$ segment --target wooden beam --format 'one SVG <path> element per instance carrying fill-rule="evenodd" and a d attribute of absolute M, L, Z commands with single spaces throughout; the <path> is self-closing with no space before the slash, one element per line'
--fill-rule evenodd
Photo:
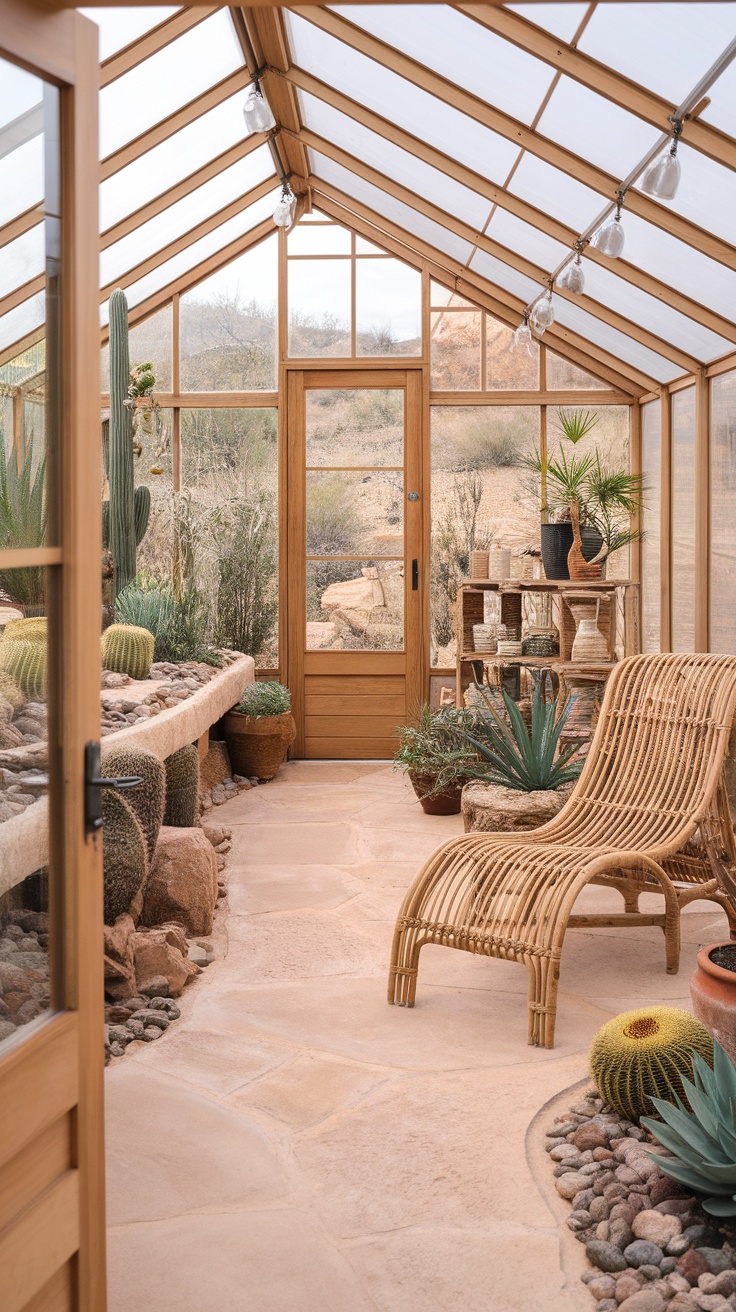
<path fill-rule="evenodd" d="M 672 651 L 672 545 L 671 541 L 672 521 L 672 410 L 669 390 L 664 386 L 660 392 L 660 616 L 660 645 L 663 652 Z"/>
<path fill-rule="evenodd" d="M 433 278 L 490 312 L 510 327 L 517 327 L 525 307 L 518 298 L 494 285 L 450 256 L 423 241 L 333 186 L 312 175 L 309 182 L 320 209 L 348 227 L 352 227 L 368 240 L 385 248 L 416 267 L 427 268 Z M 556 324 L 545 333 L 545 342 L 556 352 L 625 393 L 632 399 L 659 386 L 652 380 L 571 331 Z"/>
<path fill-rule="evenodd" d="M 582 183 L 610 201 L 615 199 L 620 180 L 501 111 L 363 30 L 331 10 L 316 6 L 293 6 L 294 13 L 470 117 Z M 736 270 L 736 248 L 728 243 L 643 194 L 632 190 L 626 196 L 626 209 L 728 267 Z"/>
<path fill-rule="evenodd" d="M 100 182 L 105 180 L 210 110 L 247 87 L 252 79 L 246 67 L 232 73 L 208 90 L 103 159 L 100 165 Z"/>
<path fill-rule="evenodd" d="M 678 107 L 644 87 L 569 45 L 522 17 L 502 7 L 462 3 L 455 5 L 456 9 L 479 24 L 629 112 L 650 123 L 664 133 L 671 132 L 670 118 Z M 682 140 L 702 153 L 731 169 L 736 168 L 736 140 L 709 124 L 696 119 L 686 119 Z"/>
<path fill-rule="evenodd" d="M 0 299 L 0 316 L 5 315 L 22 303 L 43 291 L 46 285 L 46 276 L 43 272 Z"/>
<path fill-rule="evenodd" d="M 544 290 L 549 276 L 547 272 L 510 249 L 498 243 L 436 206 L 431 202 L 307 129 L 302 129 L 299 135 L 304 144 L 335 162 L 459 236 L 477 248 L 489 254 L 539 284 L 540 291 Z M 699 367 L 699 361 L 601 303 L 585 295 L 575 295 L 563 288 L 555 287 L 555 293 L 560 299 L 569 300 L 595 317 L 686 370 L 693 371 Z"/>
<path fill-rule="evenodd" d="M 283 74 L 291 63 L 283 14 L 280 9 L 253 10 L 242 9 L 243 18 L 251 40 L 262 57 L 262 63 L 269 67 L 264 77 L 264 87 L 273 115 L 280 126 L 292 132 L 297 132 L 301 126 L 297 94 L 293 87 L 277 74 Z M 280 137 L 279 144 L 283 144 L 284 161 L 288 171 L 293 175 L 292 190 L 297 194 L 303 191 L 309 171 L 307 152 L 297 139 Z"/>
<path fill-rule="evenodd" d="M 102 89 L 152 56 L 176 39 L 218 11 L 218 6 L 203 7 L 180 9 L 164 21 L 133 42 L 103 61 L 100 66 L 100 88 Z"/>
<path fill-rule="evenodd" d="M 730 352 L 712 363 L 708 368 L 707 372 L 709 377 L 713 377 L 736 368 L 736 352 Z"/>
<path fill-rule="evenodd" d="M 292 65 L 284 76 L 296 87 L 319 99 L 457 181 L 498 206 L 568 247 L 572 248 L 579 234 L 571 228 L 462 164 L 301 69 Z M 665 283 L 622 259 L 617 259 L 615 269 L 616 275 L 684 315 L 730 341 L 736 342 L 736 323 L 670 287 Z M 611 270 L 611 261 L 589 245 L 585 251 L 585 259 Z"/>
<path fill-rule="evenodd" d="M 46 332 L 45 322 L 19 340 L 0 350 L 0 367 L 10 362 L 25 351 L 45 338 Z"/>
<path fill-rule="evenodd" d="M 45 216 L 41 201 L 0 227 L 0 248 L 15 240 L 31 229 L 44 221 Z"/>
<path fill-rule="evenodd" d="M 0 159 L 4 158 L 44 131 L 44 102 L 40 101 L 11 121 L 0 127 Z"/>
<path fill-rule="evenodd" d="M 695 651 L 709 651 L 710 615 L 710 384 L 704 370 L 698 370 L 695 383 L 695 540 L 694 559 L 695 613 Z"/>

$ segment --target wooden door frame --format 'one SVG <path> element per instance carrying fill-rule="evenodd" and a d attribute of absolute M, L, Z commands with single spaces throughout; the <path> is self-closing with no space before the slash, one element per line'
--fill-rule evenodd
<path fill-rule="evenodd" d="M 59 548 L 41 548 L 39 559 L 56 570 L 52 586 L 61 600 L 57 640 L 58 736 L 59 740 L 57 796 L 50 800 L 50 857 L 64 887 L 52 910 L 52 1015 L 26 1035 L 21 1030 L 0 1056 L 0 1123 L 13 1130 L 0 1141 L 0 1170 L 10 1167 L 10 1180 L 35 1178 L 38 1190 L 0 1232 L 0 1283 L 7 1312 L 16 1312 L 38 1296 L 44 1306 L 61 1306 L 71 1278 L 73 1307 L 81 1312 L 105 1312 L 105 1219 L 103 1134 L 104 998 L 101 841 L 86 840 L 84 821 L 84 746 L 99 736 L 100 602 L 101 523 L 97 512 L 101 473 L 99 432 L 98 211 L 98 26 L 75 12 L 50 12 L 19 0 L 0 0 L 0 54 L 60 87 L 62 231 L 61 354 L 59 446 L 61 537 Z M 49 1176 L 49 1153 L 39 1166 L 38 1148 L 68 1118 L 67 1158 L 60 1158 L 57 1174 Z"/>
<path fill-rule="evenodd" d="M 427 697 L 429 674 L 429 551 L 431 530 L 429 488 L 429 372 L 425 362 L 396 360 L 289 360 L 281 368 L 281 487 L 282 499 L 280 558 L 287 566 L 280 570 L 280 666 L 283 678 L 290 688 L 298 734 L 290 754 L 300 758 L 304 752 L 304 703 L 305 651 L 303 623 L 306 602 L 302 569 L 290 570 L 289 562 L 303 559 L 304 551 L 301 514 L 297 507 L 297 497 L 303 498 L 306 460 L 306 437 L 304 423 L 305 375 L 319 375 L 322 386 L 389 387 L 401 386 L 405 393 L 405 491 L 416 490 L 420 494 L 418 503 L 404 501 L 405 559 L 413 558 L 408 546 L 412 539 L 419 563 L 419 590 L 414 594 L 407 583 L 405 590 L 405 635 L 412 626 L 415 641 L 405 644 L 405 679 L 412 700 L 420 702 Z"/>

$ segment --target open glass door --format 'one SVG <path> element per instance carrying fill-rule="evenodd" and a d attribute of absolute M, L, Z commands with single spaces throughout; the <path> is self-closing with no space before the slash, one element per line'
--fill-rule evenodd
<path fill-rule="evenodd" d="M 97 27 L 73 12 L 47 13 L 14 0 L 0 0 L 0 1127 L 0 1302 L 4 1312 L 36 1312 L 57 1309 L 103 1312 L 105 1306 L 102 1144 L 103 1007 L 101 843 L 85 825 L 85 744 L 99 737 L 100 604 L 99 321 L 97 302 Z"/>
<path fill-rule="evenodd" d="M 309 758 L 385 759 L 396 750 L 395 731 L 422 697 L 423 605 L 421 459 L 419 443 L 421 383 L 419 370 L 312 371 L 290 373 L 288 397 L 289 471 L 288 561 L 289 679 L 297 728 L 294 755 Z"/>

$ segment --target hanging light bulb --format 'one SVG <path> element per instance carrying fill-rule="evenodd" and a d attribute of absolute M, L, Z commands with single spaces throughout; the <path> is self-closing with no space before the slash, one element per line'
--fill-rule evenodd
<path fill-rule="evenodd" d="M 583 294 L 585 283 L 585 277 L 581 262 L 581 252 L 580 247 L 576 245 L 577 253 L 576 258 L 568 264 L 556 281 L 558 286 L 567 290 L 576 295 Z"/>
<path fill-rule="evenodd" d="M 276 226 L 288 229 L 292 226 L 296 207 L 296 197 L 291 190 L 289 183 L 285 180 L 282 185 L 281 196 L 273 213 L 273 220 Z"/>
<path fill-rule="evenodd" d="M 256 79 L 251 84 L 247 94 L 243 108 L 244 119 L 248 132 L 264 132 L 268 131 L 276 126 L 276 121 Z"/>
<path fill-rule="evenodd" d="M 621 219 L 621 213 L 624 197 L 624 192 L 617 192 L 617 204 L 614 216 L 599 227 L 591 238 L 591 246 L 602 254 L 614 259 L 620 257 L 624 250 L 625 235 Z"/>
<path fill-rule="evenodd" d="M 677 153 L 679 138 L 682 131 L 682 120 L 672 119 L 673 126 L 672 143 L 669 149 L 650 163 L 643 175 L 640 185 L 643 192 L 657 199 L 671 200 L 675 197 L 681 177 L 681 165 Z"/>
<path fill-rule="evenodd" d="M 528 311 L 525 311 L 522 323 L 517 328 L 514 333 L 508 350 L 512 353 L 518 352 L 533 357 L 533 339 L 528 323 Z"/>
<path fill-rule="evenodd" d="M 541 335 L 555 322 L 555 312 L 552 300 L 552 289 L 550 285 L 549 290 L 544 298 L 536 302 L 531 312 L 530 317 L 531 323 L 536 332 Z"/>

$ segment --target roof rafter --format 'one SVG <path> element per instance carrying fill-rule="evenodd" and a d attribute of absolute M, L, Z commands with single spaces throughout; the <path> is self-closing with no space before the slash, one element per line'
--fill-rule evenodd
<path fill-rule="evenodd" d="M 301 125 L 296 91 L 275 74 L 284 72 L 291 63 L 282 11 L 278 9 L 261 10 L 243 8 L 240 12 L 250 41 L 261 64 L 267 66 L 264 82 L 271 110 L 280 128 L 296 131 Z M 294 181 L 292 189 L 297 195 L 303 191 L 309 168 L 306 150 L 292 138 L 283 138 L 279 134 L 279 146 L 283 146 L 284 162 Z"/>
<path fill-rule="evenodd" d="M 522 17 L 502 7 L 492 8 L 486 5 L 460 3 L 453 6 L 460 12 L 491 31 L 638 117 L 652 124 L 664 133 L 671 130 L 670 117 L 677 107 L 658 95 L 583 53 Z M 695 118 L 687 118 L 682 140 L 702 153 L 731 169 L 736 168 L 736 141 L 718 129 Z"/>
<path fill-rule="evenodd" d="M 545 271 L 508 248 L 494 241 L 417 194 L 307 129 L 303 129 L 300 135 L 304 143 L 405 204 L 424 214 L 438 224 L 533 280 L 543 288 L 546 280 Z M 698 368 L 698 360 L 606 306 L 584 295 L 576 295 L 562 288 L 555 288 L 557 296 L 577 304 L 598 319 L 688 371 Z"/>
<path fill-rule="evenodd" d="M 22 338 L 0 351 L 0 367 L 10 362 L 31 347 L 44 339 L 46 335 L 46 326 L 44 322 L 37 328 L 33 330 Z"/>
<path fill-rule="evenodd" d="M 477 121 L 582 183 L 610 201 L 615 199 L 620 180 L 490 105 L 330 10 L 315 6 L 293 6 L 294 13 Z M 626 206 L 628 210 L 728 267 L 736 271 L 736 248 L 640 192 L 633 190 L 627 193 Z"/>
<path fill-rule="evenodd" d="M 104 88 L 164 48 L 176 39 L 218 11 L 219 6 L 202 7 L 181 9 L 134 41 L 102 62 L 100 66 L 100 89 Z"/>
<path fill-rule="evenodd" d="M 368 239 L 386 245 L 386 236 L 391 237 L 406 249 L 405 260 L 416 263 L 426 259 L 443 271 L 439 281 L 450 282 L 456 291 L 472 300 L 482 294 L 485 299 L 481 303 L 511 327 L 516 327 L 525 307 L 519 298 L 493 284 L 487 279 L 431 245 L 315 175 L 310 175 L 309 184 L 314 195 L 319 195 L 318 207 L 326 209 L 326 202 L 330 201 L 340 208 L 340 214 L 331 214 L 348 227 L 355 226 L 355 217 L 365 220 L 379 235 Z M 544 340 L 554 350 L 633 396 L 658 388 L 660 384 L 646 374 L 556 322 L 544 335 Z"/>
<path fill-rule="evenodd" d="M 0 159 L 5 157 L 43 132 L 44 122 L 44 108 L 43 103 L 39 102 L 0 128 Z"/>
<path fill-rule="evenodd" d="M 0 227 L 0 248 L 15 240 L 26 232 L 37 226 L 44 221 L 45 216 L 42 203 L 33 206 Z"/>
<path fill-rule="evenodd" d="M 292 66 L 285 75 L 293 85 L 323 101 L 418 158 L 431 165 L 500 207 L 565 245 L 571 248 L 579 235 L 572 229 L 479 174 L 341 93 L 300 68 Z M 730 341 L 736 342 L 736 324 L 670 287 L 656 278 L 620 258 L 616 263 L 616 275 L 684 315 Z M 610 268 L 610 260 L 590 245 L 585 249 L 585 258 L 605 268 Z"/>
<path fill-rule="evenodd" d="M 46 273 L 41 273 L 9 293 L 0 299 L 0 316 L 7 314 L 25 301 L 45 290 L 46 282 Z"/>

